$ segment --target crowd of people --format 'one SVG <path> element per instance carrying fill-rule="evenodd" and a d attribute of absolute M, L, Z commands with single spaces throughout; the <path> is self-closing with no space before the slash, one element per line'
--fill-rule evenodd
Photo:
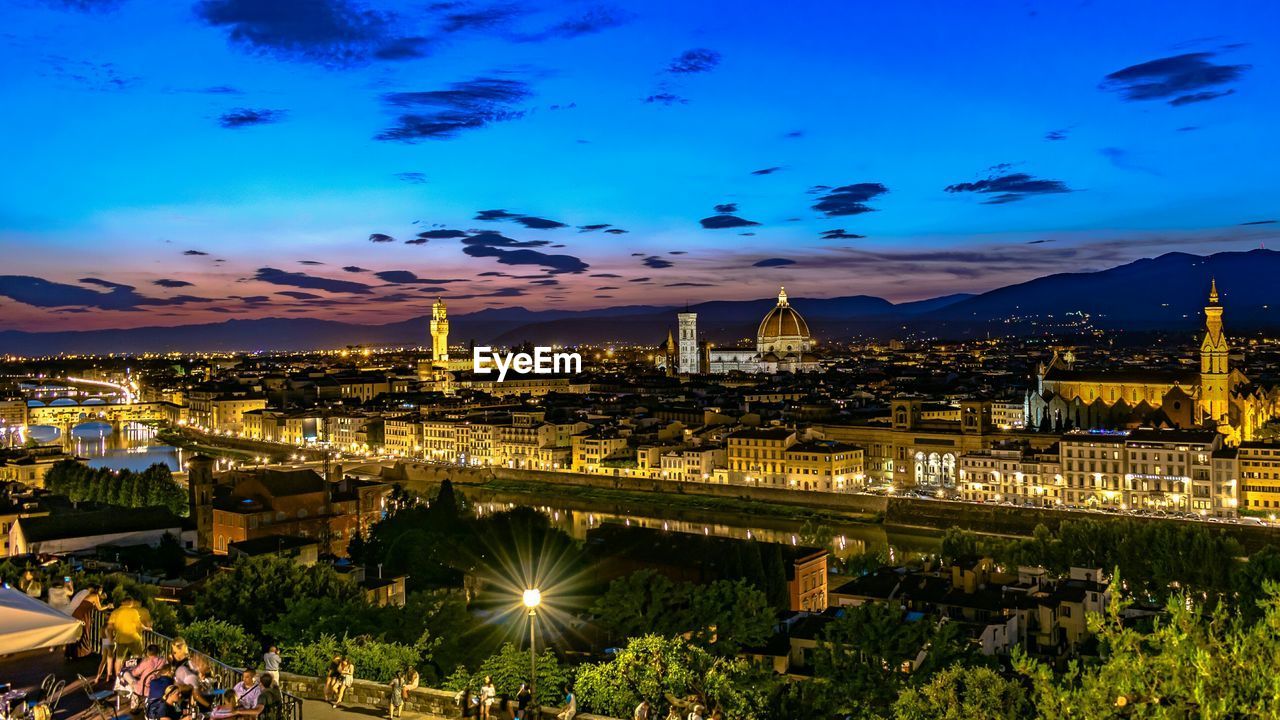
<path fill-rule="evenodd" d="M 151 629 L 150 613 L 135 600 L 129 599 L 113 610 L 104 628 L 101 644 L 102 662 L 94 682 L 111 681 L 119 705 L 135 717 L 141 716 L 147 720 L 201 720 L 235 718 L 255 718 L 259 720 L 285 720 L 285 699 L 279 681 L 280 657 L 273 646 L 263 656 L 264 671 L 260 674 L 253 668 L 243 669 L 238 680 L 230 688 L 215 675 L 212 661 L 191 650 L 183 638 L 174 638 L 165 649 L 154 643 L 144 645 L 146 632 Z"/>

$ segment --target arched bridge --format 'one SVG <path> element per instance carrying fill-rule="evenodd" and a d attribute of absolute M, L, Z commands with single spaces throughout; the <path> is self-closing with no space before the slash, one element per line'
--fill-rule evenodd
<path fill-rule="evenodd" d="M 27 420 L 28 425 L 46 425 L 60 428 L 67 433 L 72 427 L 87 422 L 105 422 L 117 427 L 132 422 L 164 422 L 176 424 L 180 417 L 181 408 L 176 404 L 165 402 L 128 403 L 87 403 L 80 404 L 65 404 L 28 407 Z"/>

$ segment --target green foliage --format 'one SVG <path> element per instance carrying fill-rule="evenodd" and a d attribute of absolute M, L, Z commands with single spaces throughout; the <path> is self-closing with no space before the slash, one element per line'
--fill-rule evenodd
<path fill-rule="evenodd" d="M 1005 678 L 990 668 L 956 665 L 937 673 L 926 683 L 918 687 L 909 687 L 902 691 L 893 707 L 893 717 L 897 720 L 1017 720 L 1029 716 L 1029 705 L 1024 687 L 1016 681 Z"/>
<path fill-rule="evenodd" d="M 528 681 L 530 676 L 530 657 L 527 649 L 522 649 L 508 642 L 496 653 L 483 660 L 473 674 L 461 665 L 444 683 L 445 690 L 457 691 L 467 688 L 477 689 L 482 686 L 485 677 L 492 677 L 497 693 L 514 697 L 521 684 Z M 536 702 L 543 704 L 557 704 L 563 696 L 564 690 L 572 684 L 573 670 L 560 664 L 555 652 L 546 648 L 537 658 Z"/>
<path fill-rule="evenodd" d="M 331 635 L 323 635 L 311 643 L 287 644 L 280 646 L 281 654 L 290 671 L 302 675 L 323 676 L 335 655 L 345 655 L 355 667 L 355 677 L 380 682 L 388 682 L 395 672 L 418 666 L 419 654 L 416 648 L 398 643 L 382 642 L 362 637 L 345 637 L 338 639 Z"/>
<path fill-rule="evenodd" d="M 613 581 L 604 595 L 597 599 L 592 609 L 599 623 L 616 638 L 631 637 L 652 633 L 667 636 L 688 634 L 695 643 L 724 655 L 734 655 L 741 647 L 761 644 L 771 636 L 775 615 L 764 593 L 743 580 L 719 580 L 709 584 L 675 583 L 653 570 L 641 570 Z"/>
<path fill-rule="evenodd" d="M 1055 533 L 1040 525 L 1029 539 L 997 538 L 954 529 L 948 530 L 942 539 L 943 561 L 964 561 L 987 555 L 1005 566 L 1038 565 L 1060 574 L 1072 567 L 1117 568 L 1126 576 L 1131 591 L 1147 597 L 1165 598 L 1173 587 L 1190 587 L 1209 592 L 1224 592 L 1233 589 L 1232 575 L 1238 567 L 1237 559 L 1244 554 L 1238 542 L 1224 532 L 1201 523 L 1158 522 L 1124 518 L 1063 521 Z"/>
<path fill-rule="evenodd" d="M 157 600 L 155 586 L 141 583 L 132 577 L 121 573 L 112 573 L 105 575 L 87 574 L 77 580 L 77 585 L 82 588 L 88 584 L 97 584 L 102 586 L 107 602 L 117 607 L 121 606 L 125 600 L 132 598 L 138 600 L 151 616 L 153 629 L 161 633 L 172 635 L 177 631 L 178 621 L 173 604 Z"/>
<path fill-rule="evenodd" d="M 741 720 L 759 720 L 765 717 L 765 699 L 774 681 L 771 675 L 765 674 L 745 660 L 718 657 L 681 639 L 647 635 L 632 639 L 610 662 L 580 666 L 574 688 L 580 706 L 594 713 L 626 718 L 643 697 L 659 708 L 673 701 L 684 701 L 691 698 L 711 710 L 721 709 L 725 716 Z"/>
<path fill-rule="evenodd" d="M 292 602 L 306 598 L 344 600 L 354 600 L 360 597 L 359 587 L 341 578 L 330 566 L 303 567 L 287 559 L 270 556 L 238 559 L 230 570 L 215 575 L 197 596 L 192 613 L 193 618 L 217 618 L 239 625 L 252 635 L 262 637 L 264 627 L 284 615 Z"/>
<path fill-rule="evenodd" d="M 133 508 L 150 507 L 163 507 L 177 515 L 185 516 L 189 510 L 187 492 L 174 480 L 168 467 L 160 463 L 154 464 L 139 474 L 129 470 L 113 471 L 105 468 L 93 469 L 82 463 L 68 459 L 54 464 L 45 476 L 45 487 L 54 493 L 65 496 L 76 502 L 94 502 Z"/>
<path fill-rule="evenodd" d="M 206 619 L 189 623 L 181 628 L 180 635 L 187 641 L 189 646 L 234 667 L 254 667 L 259 658 L 258 643 L 241 627 L 225 621 L 213 619 Z"/>
<path fill-rule="evenodd" d="M 819 714 L 851 713 L 857 716 L 865 716 L 892 704 L 901 689 L 936 670 L 960 661 L 970 661 L 974 653 L 963 638 L 956 624 L 931 618 L 908 621 L 902 608 L 879 603 L 872 603 L 845 609 L 844 615 L 826 626 L 810 656 L 815 676 L 807 698 Z M 912 665 L 923 655 L 923 662 L 913 670 Z"/>
<path fill-rule="evenodd" d="M 1142 631 L 1122 619 L 1123 604 L 1113 586 L 1113 601 L 1106 614 L 1089 618 L 1090 629 L 1097 633 L 1102 651 L 1099 661 L 1073 661 L 1065 673 L 1057 673 L 1046 663 L 1020 654 L 1015 656 L 1015 668 L 1032 682 L 1032 697 L 1039 716 L 1047 719 L 1144 717 L 1209 718 L 1280 717 L 1280 677 L 1272 670 L 1280 653 L 1280 587 L 1268 581 L 1260 619 L 1253 623 L 1219 605 L 1208 610 L 1184 594 L 1169 599 L 1164 616 L 1157 619 L 1151 632 Z"/>

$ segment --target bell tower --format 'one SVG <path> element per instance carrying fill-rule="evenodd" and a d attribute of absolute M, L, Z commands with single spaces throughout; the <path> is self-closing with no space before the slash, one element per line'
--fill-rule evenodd
<path fill-rule="evenodd" d="M 1229 404 L 1229 346 L 1223 330 L 1222 321 L 1223 308 L 1220 304 L 1215 278 L 1211 283 L 1208 305 L 1204 307 L 1206 330 L 1201 347 L 1201 364 L 1200 373 L 1201 395 L 1200 405 L 1207 421 L 1217 424 L 1228 420 Z"/>
<path fill-rule="evenodd" d="M 432 343 L 432 350 L 431 359 L 433 364 L 444 366 L 448 360 L 448 343 L 449 325 L 446 306 L 443 300 L 438 298 L 432 307 L 432 315 L 430 323 L 430 331 Z"/>

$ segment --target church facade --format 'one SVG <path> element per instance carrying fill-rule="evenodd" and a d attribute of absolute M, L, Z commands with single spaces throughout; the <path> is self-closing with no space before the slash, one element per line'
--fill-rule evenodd
<path fill-rule="evenodd" d="M 818 370 L 820 357 L 806 321 L 791 305 L 784 288 L 780 288 L 776 306 L 767 313 L 758 326 L 755 345 L 740 347 L 718 347 L 697 338 L 697 313 L 687 312 L 678 314 L 678 335 L 669 332 L 666 342 L 660 348 L 654 363 L 672 374 L 726 374 L 734 372 L 757 373 L 806 372 Z"/>
<path fill-rule="evenodd" d="M 1240 370 L 1230 367 L 1230 347 L 1222 323 L 1223 308 L 1214 280 L 1205 309 L 1205 330 L 1200 345 L 1200 367 L 1165 371 L 1134 370 L 1096 371 L 1076 368 L 1072 353 L 1055 354 L 1049 363 L 1039 366 L 1034 387 L 1028 391 L 1025 404 L 1027 428 L 1059 432 L 1074 429 L 1122 429 L 1142 426 L 1217 429 L 1231 445 L 1254 438 L 1262 426 L 1280 415 L 1280 387 L 1262 387 L 1251 382 Z"/>

